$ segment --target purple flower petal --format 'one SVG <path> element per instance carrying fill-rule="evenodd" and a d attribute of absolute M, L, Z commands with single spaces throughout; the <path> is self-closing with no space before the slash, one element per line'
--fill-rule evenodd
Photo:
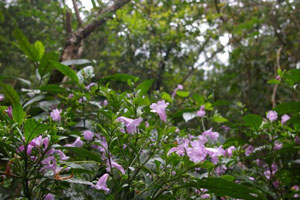
<path fill-rule="evenodd" d="M 50 113 L 50 117 L 51 117 L 53 121 L 60 121 L 61 119 L 61 114 L 62 110 L 60 109 L 56 109 L 52 110 L 52 112 Z"/>
<path fill-rule="evenodd" d="M 107 187 L 107 183 L 106 183 L 108 179 L 109 175 L 107 172 L 106 174 L 105 174 L 99 178 L 98 182 L 96 183 L 97 184 L 92 186 L 92 187 L 98 190 L 105 190 L 103 191 L 108 192 L 111 190 Z"/>
<path fill-rule="evenodd" d="M 156 102 L 158 103 L 153 103 L 150 105 L 151 111 L 151 112 L 155 112 L 158 113 L 159 116 L 162 121 L 166 122 L 167 120 L 167 118 L 165 110 L 166 108 L 169 104 L 167 103 L 163 100 L 161 101 Z"/>

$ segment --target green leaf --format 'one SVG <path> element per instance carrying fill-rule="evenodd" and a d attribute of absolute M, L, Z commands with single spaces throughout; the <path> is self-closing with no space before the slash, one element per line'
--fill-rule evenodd
<path fill-rule="evenodd" d="M 25 108 L 30 105 L 36 102 L 38 102 L 46 97 L 44 96 L 46 95 L 40 95 L 36 96 L 32 98 L 23 105 L 24 109 Z"/>
<path fill-rule="evenodd" d="M 287 83 L 291 85 L 293 85 L 297 83 L 300 83 L 300 69 L 293 69 L 289 70 L 285 73 L 284 78 Z"/>
<path fill-rule="evenodd" d="M 74 71 L 69 67 L 58 62 L 52 61 L 50 61 L 53 66 L 59 71 L 63 74 L 71 79 L 71 80 L 79 85 L 79 80 L 77 75 L 75 71 Z"/>
<path fill-rule="evenodd" d="M 268 81 L 268 84 L 280 84 L 280 81 L 276 79 L 272 79 Z"/>
<path fill-rule="evenodd" d="M 15 146 L 11 146 L 10 144 L 6 144 L 8 143 L 1 140 L 0 141 L 0 148 L 5 148 L 9 153 L 13 154 L 17 151 L 16 150 Z"/>
<path fill-rule="evenodd" d="M 27 57 L 33 61 L 38 61 L 37 57 L 36 59 L 35 47 L 32 46 L 28 40 L 28 38 L 24 35 L 20 29 L 16 29 L 15 31 L 14 29 L 13 35 L 17 41 L 16 45 Z"/>
<path fill-rule="evenodd" d="M 31 82 L 28 80 L 14 76 L 9 76 L 3 75 L 5 76 L 1 75 L 0 78 L 1 80 L 6 79 L 11 79 L 20 81 L 22 83 L 28 85 L 26 86 L 31 86 Z"/>
<path fill-rule="evenodd" d="M 286 103 L 282 103 L 277 106 L 276 106 L 274 110 L 278 112 L 278 114 L 296 113 L 300 112 L 300 102 L 284 102 Z"/>
<path fill-rule="evenodd" d="M 39 67 L 38 65 L 38 70 L 40 74 L 42 77 L 46 74 L 50 72 L 50 71 L 54 69 L 53 68 L 50 61 L 53 61 L 58 62 L 59 58 L 59 53 L 55 52 L 48 52 L 50 53 L 45 53 L 40 62 Z"/>
<path fill-rule="evenodd" d="M 223 106 L 230 105 L 232 102 L 225 100 L 219 100 L 215 101 L 213 104 L 212 102 L 212 106 Z"/>
<path fill-rule="evenodd" d="M 213 193 L 217 195 L 218 196 L 229 196 L 234 198 L 238 198 L 248 200 L 260 200 L 267 199 L 255 190 L 246 186 L 229 181 L 222 178 L 214 178 L 212 177 L 210 178 L 198 180 L 197 184 L 194 184 L 199 188 L 204 188 L 209 190 L 209 193 Z"/>
<path fill-rule="evenodd" d="M 13 120 L 19 124 L 22 124 L 25 118 L 26 114 L 23 109 L 21 105 L 19 104 L 15 104 L 13 107 L 12 111 L 13 119 Z"/>
<path fill-rule="evenodd" d="M 33 118 L 26 120 L 24 127 L 24 134 L 26 142 L 28 142 L 30 141 L 37 136 L 44 133 L 45 131 L 49 129 L 49 126 L 36 121 L 34 118 Z"/>
<path fill-rule="evenodd" d="M 248 126 L 256 130 L 258 130 L 263 120 L 262 119 L 260 116 L 253 114 L 248 114 L 246 115 L 242 118 L 244 122 L 244 125 Z"/>
<path fill-rule="evenodd" d="M 161 96 L 162 99 L 172 103 L 173 101 L 171 97 L 168 93 L 164 92 L 163 93 L 162 91 Z"/>
<path fill-rule="evenodd" d="M 64 88 L 54 84 L 50 84 L 42 86 L 40 88 L 41 91 L 45 91 L 49 93 L 55 94 L 60 93 L 68 93 L 68 90 Z"/>
<path fill-rule="evenodd" d="M 34 43 L 35 52 L 34 50 L 34 55 L 36 60 L 39 61 L 41 60 L 44 54 L 45 50 L 44 45 L 41 43 L 43 42 L 37 41 Z"/>
<path fill-rule="evenodd" d="M 69 147 L 63 146 L 65 147 L 57 147 L 57 149 L 66 149 L 71 151 L 75 153 L 76 155 L 76 157 L 85 158 L 89 158 L 91 160 L 95 161 L 99 163 L 101 163 L 104 161 L 101 158 L 100 154 L 97 154 L 91 151 L 87 150 L 83 148 L 75 147 Z"/>
<path fill-rule="evenodd" d="M 217 123 L 221 123 L 228 122 L 228 120 L 220 115 L 219 114 L 215 114 L 213 117 L 213 121 Z"/>
<path fill-rule="evenodd" d="M 196 94 L 193 94 L 192 97 L 197 103 L 199 105 L 203 105 L 205 101 L 205 100 L 204 96 Z"/>
<path fill-rule="evenodd" d="M 176 94 L 181 97 L 188 97 L 190 93 L 189 91 L 177 91 Z"/>
<path fill-rule="evenodd" d="M 63 181 L 75 184 L 86 185 L 92 185 L 94 184 L 90 182 L 85 180 L 72 178 L 73 179 L 67 179 L 63 180 Z"/>
<path fill-rule="evenodd" d="M 0 81 L 0 86 L 2 87 L 3 93 L 4 93 L 6 98 L 9 99 L 9 100 L 12 104 L 13 105 L 19 104 L 20 100 L 20 98 L 18 94 L 14 89 L 14 88 L 9 85 L 5 84 L 4 83 Z"/>
<path fill-rule="evenodd" d="M 153 83 L 153 80 L 147 80 L 141 83 L 137 86 L 137 90 L 140 97 L 146 94 L 151 87 Z"/>
<path fill-rule="evenodd" d="M 234 176 L 233 176 L 226 174 L 227 175 L 223 175 L 219 178 L 225 179 L 223 180 L 231 181 L 231 182 L 235 180 Z"/>

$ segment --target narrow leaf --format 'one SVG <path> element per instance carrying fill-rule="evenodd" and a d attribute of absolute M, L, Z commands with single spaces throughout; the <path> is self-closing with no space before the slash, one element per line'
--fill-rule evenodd
<path fill-rule="evenodd" d="M 35 53 L 34 51 L 35 55 L 35 59 L 38 61 L 40 61 L 42 58 L 44 54 L 45 50 L 44 45 L 41 43 L 43 42 L 37 41 L 34 43 Z"/>
<path fill-rule="evenodd" d="M 20 98 L 18 94 L 14 89 L 14 88 L 9 85 L 5 84 L 4 83 L 0 81 L 0 86 L 1 86 L 6 98 L 9 99 L 9 100 L 12 104 L 13 105 L 19 104 L 20 100 Z"/>
<path fill-rule="evenodd" d="M 70 79 L 78 84 L 79 84 L 79 80 L 77 75 L 75 71 L 74 71 L 69 67 L 58 62 L 52 61 L 50 61 L 53 66 L 59 71 L 66 76 L 70 78 Z"/>
<path fill-rule="evenodd" d="M 30 141 L 37 136 L 44 133 L 45 131 L 49 129 L 49 126 L 36 121 L 34 118 L 33 118 L 26 120 L 24 127 L 24 134 L 26 142 Z"/>
<path fill-rule="evenodd" d="M 13 120 L 19 124 L 22 124 L 25 118 L 26 114 L 23 109 L 21 105 L 19 104 L 15 104 L 13 107 L 12 111 L 13 119 Z"/>
<path fill-rule="evenodd" d="M 141 83 L 137 86 L 137 91 L 140 91 L 138 92 L 140 97 L 141 96 L 142 96 L 146 94 L 151 87 L 153 83 L 153 80 L 147 80 Z"/>
<path fill-rule="evenodd" d="M 185 91 L 177 91 L 176 94 L 181 97 L 188 97 L 190 93 L 191 92 Z"/>

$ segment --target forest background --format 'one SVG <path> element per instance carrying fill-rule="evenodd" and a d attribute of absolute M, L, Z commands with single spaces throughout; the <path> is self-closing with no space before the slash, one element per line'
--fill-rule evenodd
<path fill-rule="evenodd" d="M 299 151 L 300 109 L 298 85 L 300 81 L 300 1 L 293 0 L 75 0 L 4 0 L 0 2 L 0 72 L 1 100 L 0 113 L 0 168 L 1 176 L 0 198 L 15 196 L 28 199 L 67 198 L 73 195 L 79 197 L 119 199 L 192 199 L 213 198 L 274 199 L 299 198 Z M 51 164 L 50 159 L 55 163 L 55 167 L 47 170 Z M 52 185 L 43 180 L 51 181 Z"/>

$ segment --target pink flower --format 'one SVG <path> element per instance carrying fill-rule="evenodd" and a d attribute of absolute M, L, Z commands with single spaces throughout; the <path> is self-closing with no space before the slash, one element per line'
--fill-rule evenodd
<path fill-rule="evenodd" d="M 299 185 L 294 185 L 291 189 L 295 191 L 299 191 L 300 189 Z"/>
<path fill-rule="evenodd" d="M 111 170 L 111 168 L 115 168 L 119 170 L 122 174 L 125 174 L 125 170 L 124 169 L 121 165 L 116 162 L 112 160 L 111 160 L 110 164 L 108 160 L 107 163 L 107 168 L 106 169 L 109 173 Z"/>
<path fill-rule="evenodd" d="M 278 170 L 278 167 L 274 162 L 271 166 L 271 168 L 274 175 Z"/>
<path fill-rule="evenodd" d="M 212 128 L 208 130 L 203 132 L 202 135 L 209 138 L 214 141 L 216 141 L 217 140 L 219 136 L 218 132 L 214 132 L 213 133 Z"/>
<path fill-rule="evenodd" d="M 74 141 L 73 146 L 76 147 L 82 147 L 83 146 L 83 142 L 81 141 L 80 137 L 76 137 L 78 138 Z"/>
<path fill-rule="evenodd" d="M 0 94 L 0 102 L 4 100 L 4 95 L 2 94 Z"/>
<path fill-rule="evenodd" d="M 27 146 L 27 152 L 26 150 L 27 155 L 30 155 L 32 152 L 33 146 L 29 144 Z M 17 152 L 23 152 L 25 150 L 24 145 L 22 145 L 18 147 Z"/>
<path fill-rule="evenodd" d="M 167 103 L 163 100 L 161 101 L 156 102 L 158 103 L 153 103 L 150 105 L 151 111 L 151 112 L 155 112 L 158 113 L 159 116 L 161 120 L 165 122 L 167 121 L 167 117 L 165 111 L 166 107 L 170 104 L 168 103 Z"/>
<path fill-rule="evenodd" d="M 41 146 L 45 147 L 42 149 L 45 151 L 48 147 L 49 143 L 49 139 L 48 137 L 42 138 L 42 136 L 41 136 L 34 138 L 29 144 L 29 145 L 33 145 L 32 146 L 37 148 Z"/>
<path fill-rule="evenodd" d="M 176 95 L 177 90 L 182 90 L 183 88 L 183 86 L 179 84 L 178 83 L 177 88 L 176 87 L 172 94 L 171 97 L 172 95 L 172 100 Z"/>
<path fill-rule="evenodd" d="M 275 78 L 276 80 L 280 80 L 281 78 L 278 74 Z"/>
<path fill-rule="evenodd" d="M 222 125 L 221 128 L 225 131 L 223 132 L 227 132 L 230 131 L 230 127 L 226 126 L 227 125 Z"/>
<path fill-rule="evenodd" d="M 300 144 L 300 140 L 298 136 L 295 137 L 296 144 Z"/>
<path fill-rule="evenodd" d="M 230 147 L 226 149 L 226 154 L 229 156 L 227 157 L 232 157 L 233 151 L 236 150 L 235 146 L 230 146 Z"/>
<path fill-rule="evenodd" d="M 49 193 L 44 197 L 44 200 L 55 200 L 54 195 Z"/>
<path fill-rule="evenodd" d="M 280 143 L 277 141 L 275 141 L 274 146 L 274 150 L 278 150 L 282 148 L 282 143 Z"/>
<path fill-rule="evenodd" d="M 75 141 L 71 144 L 67 144 L 64 146 L 73 147 L 82 147 L 83 146 L 83 142 L 81 141 L 80 137 L 77 137 Z"/>
<path fill-rule="evenodd" d="M 6 111 L 9 117 L 12 118 L 13 118 L 12 113 L 12 106 L 8 106 L 8 107 Z"/>
<path fill-rule="evenodd" d="M 264 174 L 267 179 L 270 179 L 271 175 L 271 171 L 270 170 L 266 170 L 265 169 Z"/>
<path fill-rule="evenodd" d="M 96 135 L 97 138 L 96 143 L 99 143 L 99 145 L 97 144 L 98 145 L 94 144 L 93 143 L 92 148 L 94 148 L 98 150 L 103 153 L 105 153 L 108 148 L 108 145 L 106 140 L 104 136 L 99 136 L 101 135 L 97 134 Z"/>
<path fill-rule="evenodd" d="M 91 87 L 97 84 L 93 82 L 91 83 L 85 87 L 87 89 L 85 90 L 90 90 Z"/>
<path fill-rule="evenodd" d="M 61 114 L 62 110 L 60 109 L 56 109 L 52 110 L 52 112 L 50 113 L 50 117 L 54 120 L 52 121 L 60 121 L 61 119 Z"/>
<path fill-rule="evenodd" d="M 108 179 L 109 175 L 108 173 L 105 174 L 99 178 L 98 183 L 97 181 L 96 185 L 93 185 L 91 186 L 97 190 L 105 190 L 103 191 L 108 192 L 111 190 L 107 187 L 107 183 L 106 183 Z"/>
<path fill-rule="evenodd" d="M 287 123 L 285 122 L 287 121 L 291 118 L 286 114 L 284 114 L 281 118 L 281 123 L 283 124 Z"/>
<path fill-rule="evenodd" d="M 56 150 L 54 149 L 52 153 L 53 154 L 58 154 L 59 155 L 61 160 L 67 160 L 70 158 L 64 154 L 61 150 Z"/>
<path fill-rule="evenodd" d="M 94 135 L 94 133 L 93 132 L 89 130 L 85 130 L 83 133 L 85 139 L 89 141 L 91 141 L 93 139 Z"/>
<path fill-rule="evenodd" d="M 108 101 L 106 100 L 104 100 L 102 104 L 104 107 L 108 105 Z"/>
<path fill-rule="evenodd" d="M 193 161 L 195 163 L 201 162 L 205 160 L 207 155 L 207 151 L 204 145 L 198 140 L 191 142 L 191 144 L 192 148 L 187 148 L 187 155 L 191 161 Z"/>
<path fill-rule="evenodd" d="M 149 124 L 146 120 L 145 125 L 145 127 L 148 128 L 149 126 Z"/>
<path fill-rule="evenodd" d="M 180 156 L 184 156 L 186 151 L 186 147 L 187 149 L 189 145 L 189 140 L 187 139 L 183 139 L 178 143 L 180 144 L 176 147 L 171 148 L 168 152 L 167 155 L 169 156 L 171 153 L 175 152 L 176 154 Z"/>
<path fill-rule="evenodd" d="M 253 154 L 251 153 L 253 152 L 255 148 L 251 145 L 249 145 L 245 150 L 245 154 L 247 157 L 251 155 L 249 154 Z"/>
<path fill-rule="evenodd" d="M 221 175 L 225 173 L 227 169 L 227 167 L 223 165 L 219 166 L 215 169 L 216 174 L 220 176 Z"/>
<path fill-rule="evenodd" d="M 72 93 L 68 95 L 69 100 L 70 99 L 73 98 L 74 95 Z"/>
<path fill-rule="evenodd" d="M 49 143 L 49 139 L 48 137 L 42 138 L 42 136 L 39 136 L 35 138 L 31 140 L 32 141 L 28 143 L 27 148 L 27 152 L 26 150 L 27 155 L 30 155 L 32 152 L 33 148 L 40 148 L 41 146 L 43 147 L 43 151 L 46 151 L 48 147 Z M 18 151 L 21 152 L 23 152 L 25 148 L 24 149 L 24 145 L 22 145 L 18 147 Z"/>
<path fill-rule="evenodd" d="M 204 117 L 205 115 L 205 107 L 203 106 L 201 106 L 199 111 L 197 111 L 196 115 L 199 117 Z"/>
<path fill-rule="evenodd" d="M 213 164 L 217 164 L 218 160 L 219 157 L 221 156 L 225 156 L 225 152 L 226 153 L 224 149 L 223 150 L 222 146 L 218 147 L 217 149 L 215 148 L 206 148 L 208 154 L 211 158 L 211 160 Z"/>
<path fill-rule="evenodd" d="M 176 152 L 176 154 L 180 156 L 184 156 L 185 152 L 185 147 L 181 145 L 176 146 L 178 147 L 174 147 L 169 150 L 167 154 L 168 155 L 169 155 L 174 152 Z"/>
<path fill-rule="evenodd" d="M 265 164 L 264 161 L 260 160 L 261 159 L 256 159 L 256 162 L 257 166 L 261 167 Z"/>
<path fill-rule="evenodd" d="M 277 120 L 278 116 L 277 117 L 277 112 L 275 111 L 271 111 L 273 110 L 269 111 L 268 110 L 267 117 L 271 122 Z"/>
<path fill-rule="evenodd" d="M 48 157 L 43 160 L 42 159 L 41 165 L 42 163 L 43 167 L 41 170 L 42 171 L 47 171 L 52 170 L 54 174 L 56 171 L 56 160 L 54 156 L 50 156 Z"/>
<path fill-rule="evenodd" d="M 124 123 L 126 127 L 126 131 L 131 134 L 131 133 L 135 133 L 137 132 L 137 128 L 143 120 L 142 118 L 133 119 L 125 117 L 118 117 L 115 121 L 122 122 Z"/>
<path fill-rule="evenodd" d="M 275 188 L 279 188 L 280 184 L 281 183 L 277 180 L 272 183 Z"/>

